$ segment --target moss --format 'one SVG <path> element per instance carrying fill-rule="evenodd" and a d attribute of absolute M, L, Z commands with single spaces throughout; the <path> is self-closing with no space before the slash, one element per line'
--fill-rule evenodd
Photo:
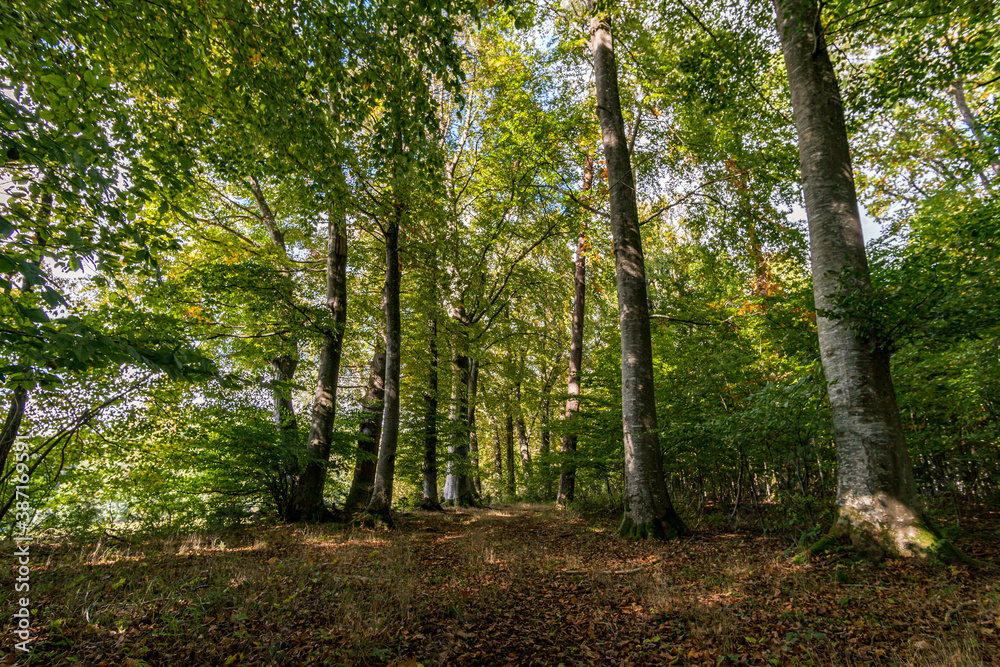
<path fill-rule="evenodd" d="M 897 533 L 890 527 L 879 526 L 861 517 L 854 516 L 842 510 L 839 519 L 829 532 L 806 550 L 810 556 L 815 556 L 848 542 L 856 549 L 876 561 L 899 557 L 916 557 L 923 560 L 965 564 L 979 568 L 981 564 L 965 554 L 947 540 L 943 539 L 939 530 L 925 514 L 919 513 L 914 523 L 898 530 L 906 532 L 905 536 Z"/>
<path fill-rule="evenodd" d="M 618 536 L 640 540 L 649 539 L 666 540 L 679 538 L 678 532 L 669 526 L 657 519 L 639 524 L 634 523 L 625 513 L 616 532 Z"/>
<path fill-rule="evenodd" d="M 816 556 L 835 548 L 840 545 L 842 539 L 840 535 L 834 535 L 832 530 L 832 532 L 825 535 L 807 549 L 807 553 L 811 556 Z"/>
<path fill-rule="evenodd" d="M 959 563 L 978 568 L 983 567 L 983 563 L 972 558 L 965 553 L 946 539 L 938 539 L 934 545 L 927 549 L 933 557 L 941 562 L 950 563 Z"/>

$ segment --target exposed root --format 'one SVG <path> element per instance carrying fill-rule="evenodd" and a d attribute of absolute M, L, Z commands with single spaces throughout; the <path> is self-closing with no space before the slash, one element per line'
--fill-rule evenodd
<path fill-rule="evenodd" d="M 433 500 L 429 498 L 424 498 L 421 502 L 417 507 L 422 510 L 436 512 L 443 512 L 444 509 L 440 502 Z"/>
<path fill-rule="evenodd" d="M 914 557 L 930 562 L 959 563 L 979 568 L 982 564 L 971 558 L 943 537 L 931 520 L 923 512 L 901 511 L 889 502 L 890 518 L 884 522 L 877 520 L 883 518 L 877 515 L 874 520 L 870 514 L 859 511 L 855 508 L 842 506 L 838 520 L 828 533 L 807 549 L 809 556 L 816 556 L 839 546 L 849 544 L 875 561 L 901 557 Z"/>
<path fill-rule="evenodd" d="M 658 519 L 639 524 L 634 523 L 626 513 L 616 533 L 620 536 L 639 540 L 646 539 L 668 540 L 678 538 L 687 531 L 677 529 L 673 526 Z"/>

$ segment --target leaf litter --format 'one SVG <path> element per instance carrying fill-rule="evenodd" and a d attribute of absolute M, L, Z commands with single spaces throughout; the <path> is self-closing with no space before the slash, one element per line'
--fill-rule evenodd
<path fill-rule="evenodd" d="M 776 538 L 707 531 L 674 543 L 637 542 L 615 537 L 613 523 L 535 504 L 488 509 L 451 509 L 443 513 L 412 512 L 398 516 L 398 531 L 339 526 L 287 526 L 125 545 L 118 543 L 34 545 L 31 581 L 33 650 L 29 656 L 13 651 L 13 625 L 8 615 L 3 635 L 6 664 L 123 666 L 174 665 L 514 665 L 1000 665 L 1000 579 L 996 562 L 998 515 L 984 511 L 959 546 L 987 563 L 985 567 L 931 566 L 908 560 L 874 564 L 844 552 L 799 564 Z"/>

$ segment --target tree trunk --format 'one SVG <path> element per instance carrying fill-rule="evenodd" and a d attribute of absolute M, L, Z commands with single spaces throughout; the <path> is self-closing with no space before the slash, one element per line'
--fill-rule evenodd
<path fill-rule="evenodd" d="M 11 400 L 0 436 L 0 472 L 4 472 L 10 452 L 17 437 L 24 414 L 28 398 L 28 391 L 23 385 L 19 384 L 12 391 Z"/>
<path fill-rule="evenodd" d="M 810 235 L 812 271 L 820 349 L 834 424 L 838 461 L 838 533 L 851 536 L 855 543 L 877 555 L 916 555 L 935 542 L 917 508 L 915 485 L 891 379 L 888 352 L 855 334 L 850 320 L 837 312 L 839 299 L 870 292 L 870 279 L 857 203 L 841 95 L 826 45 L 817 4 L 812 0 L 776 0 L 777 28 L 785 60 L 798 137 L 801 173 Z"/>
<path fill-rule="evenodd" d="M 479 462 L 478 436 L 476 429 L 476 408 L 478 389 L 479 363 L 475 360 L 471 360 L 468 387 L 468 413 L 469 447 L 470 482 L 474 489 L 477 498 L 482 495 Z"/>
<path fill-rule="evenodd" d="M 519 449 L 522 465 L 522 474 L 527 489 L 531 489 L 531 480 L 533 476 L 531 455 L 530 451 L 528 434 L 526 429 L 521 402 L 521 382 L 515 383 L 515 399 L 517 414 L 516 424 Z"/>
<path fill-rule="evenodd" d="M 571 421 L 579 408 L 580 376 L 582 365 L 586 283 L 586 258 L 585 251 L 587 242 L 586 225 L 582 225 L 578 236 L 575 261 L 574 294 L 568 379 L 567 398 L 564 414 L 566 421 Z M 573 457 L 577 448 L 577 434 L 571 430 L 563 436 L 560 449 L 563 454 L 557 500 L 557 505 L 562 506 L 573 500 L 575 488 L 575 464 Z M 588 155 L 585 162 L 582 189 L 583 194 L 590 191 L 593 178 L 593 158 Z"/>
<path fill-rule="evenodd" d="M 381 420 L 384 407 L 384 384 L 386 356 L 380 345 L 376 345 L 376 349 L 371 360 L 369 377 L 361 406 L 365 417 L 359 426 L 356 462 L 351 486 L 345 504 L 345 515 L 364 511 L 370 500 L 375 478 L 381 431 Z"/>
<path fill-rule="evenodd" d="M 469 358 L 458 352 L 457 343 L 453 349 L 454 360 L 451 365 L 452 369 L 450 402 L 449 409 L 449 423 L 450 427 L 448 452 L 449 456 L 444 491 L 444 499 L 446 503 L 457 503 L 459 499 L 460 462 L 458 457 L 460 445 L 467 437 L 467 398 Z"/>
<path fill-rule="evenodd" d="M 324 490 L 336 413 L 337 388 L 346 320 L 347 293 L 346 286 L 347 251 L 346 216 L 343 211 L 336 214 L 331 210 L 327 225 L 326 299 L 332 318 L 331 326 L 323 334 L 316 387 L 312 407 L 309 437 L 306 450 L 307 459 L 286 512 L 286 519 L 290 522 L 304 521 L 313 522 L 330 520 L 333 516 L 324 501 Z"/>
<path fill-rule="evenodd" d="M 382 425 L 382 437 L 372 497 L 368 506 L 368 514 L 384 521 L 389 525 L 393 525 L 390 514 L 392 501 L 395 464 L 399 431 L 399 414 L 400 410 L 399 395 L 401 345 L 400 276 L 398 248 L 399 234 L 399 215 L 389 222 L 385 232 L 385 251 L 386 255 L 385 284 L 386 351 L 385 396 Z M 397 207 L 397 213 L 401 214 L 402 209 Z"/>
<path fill-rule="evenodd" d="M 427 379 L 427 386 L 424 396 L 425 409 L 424 416 L 424 433 L 423 496 L 421 507 L 426 510 L 438 511 L 442 510 L 438 495 L 437 466 L 437 448 L 438 434 L 437 430 L 438 384 L 437 319 L 432 315 L 429 320 L 429 348 L 430 358 Z"/>
<path fill-rule="evenodd" d="M 505 432 L 505 442 L 507 473 L 507 492 L 513 497 L 516 491 L 514 464 L 513 429 L 513 417 L 509 410 L 506 415 Z"/>
<path fill-rule="evenodd" d="M 644 264 L 632 169 L 620 104 L 617 70 L 609 19 L 595 16 L 591 21 L 591 36 L 594 55 L 597 107 L 607 168 L 621 335 L 622 405 L 625 458 L 625 513 L 618 533 L 628 536 L 666 538 L 685 533 L 686 527 L 673 508 L 664 480 L 661 451 L 658 443 L 651 342 Z"/>
<path fill-rule="evenodd" d="M 452 403 L 452 445 L 448 448 L 452 456 L 445 488 L 445 499 L 461 506 L 475 506 L 480 504 L 473 477 L 470 470 L 470 419 L 473 415 L 470 398 L 473 387 L 473 372 L 474 363 L 468 356 L 457 355 L 454 364 L 455 370 Z"/>

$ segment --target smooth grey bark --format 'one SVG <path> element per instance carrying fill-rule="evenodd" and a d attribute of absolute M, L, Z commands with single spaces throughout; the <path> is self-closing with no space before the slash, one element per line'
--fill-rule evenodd
<path fill-rule="evenodd" d="M 347 254 L 346 213 L 330 211 L 327 224 L 326 292 L 326 302 L 331 315 L 330 326 L 323 331 L 317 380 L 310 416 L 310 428 L 306 451 L 306 462 L 293 491 L 292 498 L 286 511 L 286 520 L 293 522 L 301 521 L 314 522 L 330 520 L 333 515 L 324 503 L 324 491 L 336 413 L 337 390 L 347 312 Z"/>
<path fill-rule="evenodd" d="M 915 484 L 890 374 L 889 354 L 873 341 L 855 333 L 853 323 L 840 309 L 841 300 L 868 294 L 871 287 L 854 182 L 842 100 L 824 36 L 819 7 L 814 0 L 775 0 L 778 34 L 782 44 L 798 138 L 802 182 L 809 227 L 813 282 L 821 357 L 828 390 L 837 447 L 839 531 L 848 533 L 861 547 L 890 554 L 919 554 L 932 540 L 918 511 Z"/>
<path fill-rule="evenodd" d="M 364 511 L 370 500 L 375 477 L 381 432 L 381 423 L 384 404 L 384 383 L 386 355 L 381 345 L 377 345 L 369 367 L 369 376 L 361 406 L 364 417 L 359 426 L 356 461 L 351 486 L 345 504 L 344 511 L 348 514 Z"/>
<path fill-rule="evenodd" d="M 438 396 L 438 372 L 437 325 L 436 317 L 432 315 L 429 319 L 429 332 L 428 341 L 430 357 L 428 367 L 426 389 L 424 394 L 423 475 L 423 497 L 421 505 L 422 509 L 438 511 L 442 510 L 438 494 L 437 453 L 438 432 L 437 428 Z"/>
<path fill-rule="evenodd" d="M 399 239 L 399 218 L 394 216 L 389 222 L 384 233 L 385 251 L 385 287 L 386 351 L 385 396 L 382 423 L 382 436 L 372 497 L 368 506 L 368 514 L 384 521 L 392 527 L 390 512 L 393 494 L 393 485 L 399 430 L 399 394 L 401 347 L 400 276 L 398 247 Z M 401 204 L 397 204 L 397 212 L 401 215 Z"/>
<path fill-rule="evenodd" d="M 582 225 L 577 240 L 574 277 L 574 293 L 571 332 L 567 394 L 564 416 L 566 421 L 570 421 L 579 409 L 580 379 L 582 364 L 584 325 L 585 319 L 586 273 L 586 256 L 585 252 L 587 244 L 586 225 Z M 577 449 L 577 434 L 571 430 L 562 437 L 560 449 L 563 455 L 557 499 L 557 504 L 561 506 L 573 500 L 575 491 L 575 465 L 573 457 Z M 593 179 L 593 159 L 589 154 L 585 160 L 582 188 L 584 194 L 590 191 Z"/>
<path fill-rule="evenodd" d="M 531 455 L 528 436 L 523 413 L 523 408 L 521 404 L 521 381 L 514 384 L 514 399 L 516 407 L 517 415 L 516 425 L 519 450 L 522 466 L 522 473 L 526 488 L 530 489 L 533 475 Z"/>
<path fill-rule="evenodd" d="M 445 489 L 445 500 L 461 506 L 472 506 L 480 504 L 473 477 L 470 470 L 470 419 L 473 415 L 470 400 L 472 385 L 472 370 L 474 362 L 467 356 L 458 354 L 453 363 L 453 387 L 452 392 L 450 444 L 449 451 L 451 458 Z"/>
<path fill-rule="evenodd" d="M 643 254 L 631 162 L 621 109 L 617 69 L 611 28 L 608 17 L 593 17 L 590 24 L 591 42 L 594 58 L 597 113 L 600 122 L 610 198 L 609 208 L 614 248 L 617 290 L 621 335 L 622 405 L 625 460 L 625 509 L 620 534 L 638 537 L 669 538 L 685 533 L 686 527 L 674 509 L 665 484 L 658 436 L 652 362 L 652 351 Z"/>
<path fill-rule="evenodd" d="M 467 437 L 467 406 L 468 368 L 469 358 L 459 353 L 457 345 L 453 345 L 453 360 L 451 364 L 451 388 L 449 405 L 448 460 L 446 468 L 446 477 L 443 492 L 444 502 L 457 503 L 459 496 L 459 462 L 456 455 L 457 448 L 462 440 Z"/>

